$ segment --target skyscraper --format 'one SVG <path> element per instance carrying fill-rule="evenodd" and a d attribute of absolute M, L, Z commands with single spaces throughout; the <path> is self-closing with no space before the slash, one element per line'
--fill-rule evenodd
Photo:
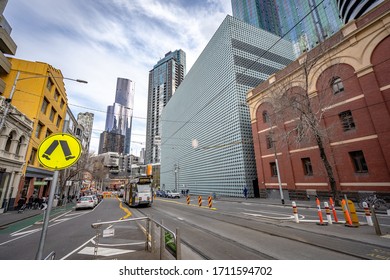
<path fill-rule="evenodd" d="M 149 73 L 148 105 L 146 140 L 146 157 L 145 159 L 146 163 L 156 163 L 160 162 L 161 118 L 161 112 L 183 80 L 186 73 L 186 53 L 182 50 L 175 50 L 177 51 L 167 53 L 164 58 L 157 62 L 157 63 Z"/>
<path fill-rule="evenodd" d="M 120 150 L 111 152 L 116 152 L 124 154 L 130 154 L 131 131 L 133 111 L 134 101 L 134 84 L 131 80 L 122 78 L 118 78 L 117 83 L 115 100 L 114 104 L 107 107 L 107 111 L 105 131 L 106 132 L 113 135 L 121 135 L 125 137 L 105 137 L 108 135 L 105 135 L 104 139 L 124 139 L 124 143 L 122 144 L 117 143 L 114 145 L 109 144 L 109 140 L 102 142 L 102 134 L 101 139 L 99 146 L 99 151 L 111 151 L 108 147 L 120 147 Z M 108 145 L 106 148 L 105 145 Z"/>
<path fill-rule="evenodd" d="M 237 197 L 242 196 L 242 191 L 245 186 L 250 190 L 250 197 L 254 194 L 253 183 L 256 178 L 256 173 L 251 124 L 248 108 L 246 104 L 246 94 L 249 89 L 255 87 L 274 73 L 291 63 L 294 57 L 292 50 L 291 43 L 273 34 L 248 24 L 228 15 L 213 36 L 181 84 L 164 109 L 161 118 L 162 127 L 161 148 L 161 187 L 167 189 L 188 188 L 191 194 L 209 194 L 214 192 L 218 194 Z"/>
<path fill-rule="evenodd" d="M 279 16 L 277 12 L 276 4 L 274 0 L 268 1 L 270 0 L 231 0 L 233 16 L 245 22 L 257 27 L 275 34 L 282 37 L 282 32 L 280 26 Z"/>
<path fill-rule="evenodd" d="M 233 16 L 238 18 L 250 24 L 273 33 L 286 39 L 290 40 L 293 44 L 295 55 L 298 56 L 304 52 L 311 49 L 339 30 L 342 25 L 335 0 L 232 0 L 232 6 Z"/>

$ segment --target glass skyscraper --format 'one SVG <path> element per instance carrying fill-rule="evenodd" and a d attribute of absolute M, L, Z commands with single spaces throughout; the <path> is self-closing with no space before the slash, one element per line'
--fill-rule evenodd
<path fill-rule="evenodd" d="M 164 58 L 159 61 L 158 62 L 149 73 L 148 105 L 147 118 L 146 141 L 146 163 L 160 163 L 161 127 L 161 112 L 183 80 L 186 73 L 186 53 L 182 50 L 175 50 L 177 51 L 167 53 Z"/>
<path fill-rule="evenodd" d="M 253 182 L 256 178 L 256 171 L 249 110 L 246 104 L 246 94 L 249 89 L 254 87 L 282 68 L 292 62 L 293 58 L 291 43 L 273 34 L 248 24 L 228 15 L 213 36 L 177 90 L 163 110 L 161 121 L 162 126 L 161 149 L 161 166 L 160 181 L 162 189 L 189 189 L 191 194 L 205 194 L 209 195 L 214 192 L 221 195 L 234 196 L 242 196 L 242 190 L 246 185 L 252 197 L 254 193 Z"/>
<path fill-rule="evenodd" d="M 297 56 L 313 48 L 340 29 L 342 25 L 337 6 L 336 0 L 232 0 L 232 6 L 233 16 L 238 18 L 248 23 L 273 33 L 291 41 L 293 45 L 295 55 Z"/>
<path fill-rule="evenodd" d="M 107 110 L 105 132 L 116 134 L 124 136 L 124 142 L 121 146 L 122 151 L 112 151 L 124 154 L 130 154 L 131 133 L 132 119 L 133 114 L 134 98 L 135 91 L 134 90 L 134 84 L 131 80 L 122 78 L 118 78 L 117 81 L 115 101 L 113 105 L 108 106 Z M 103 150 L 107 150 L 103 146 L 102 147 Z M 100 147 L 102 144 L 100 142 Z"/>

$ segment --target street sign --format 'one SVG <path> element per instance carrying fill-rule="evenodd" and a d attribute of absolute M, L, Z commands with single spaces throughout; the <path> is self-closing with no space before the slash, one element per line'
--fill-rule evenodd
<path fill-rule="evenodd" d="M 58 134 L 53 134 L 44 139 L 38 148 L 38 159 L 41 164 L 46 167 L 55 170 L 59 170 L 67 168 L 71 166 L 77 162 L 81 154 L 81 145 L 77 138 L 69 134 L 61 133 L 56 133 Z"/>

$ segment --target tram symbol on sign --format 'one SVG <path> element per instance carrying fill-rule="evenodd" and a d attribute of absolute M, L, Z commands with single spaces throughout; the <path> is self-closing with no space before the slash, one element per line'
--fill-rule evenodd
<path fill-rule="evenodd" d="M 81 154 L 81 145 L 77 138 L 72 135 L 63 133 L 53 134 L 43 140 L 38 149 L 38 159 L 41 164 L 46 167 L 56 170 L 64 169 L 76 163 L 79 158 Z"/>

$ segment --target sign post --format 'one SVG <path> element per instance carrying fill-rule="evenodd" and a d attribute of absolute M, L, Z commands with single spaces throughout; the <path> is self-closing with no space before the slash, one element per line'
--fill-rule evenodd
<path fill-rule="evenodd" d="M 44 216 L 44 220 L 39 244 L 38 251 L 36 255 L 36 260 L 42 260 L 43 249 L 47 232 L 51 209 L 53 204 L 54 194 L 56 187 L 60 170 L 70 167 L 77 162 L 81 154 L 81 145 L 77 138 L 69 134 L 61 133 L 53 134 L 44 139 L 38 148 L 38 159 L 41 164 L 46 167 L 54 170 L 53 181 L 50 190 L 46 212 Z"/>

